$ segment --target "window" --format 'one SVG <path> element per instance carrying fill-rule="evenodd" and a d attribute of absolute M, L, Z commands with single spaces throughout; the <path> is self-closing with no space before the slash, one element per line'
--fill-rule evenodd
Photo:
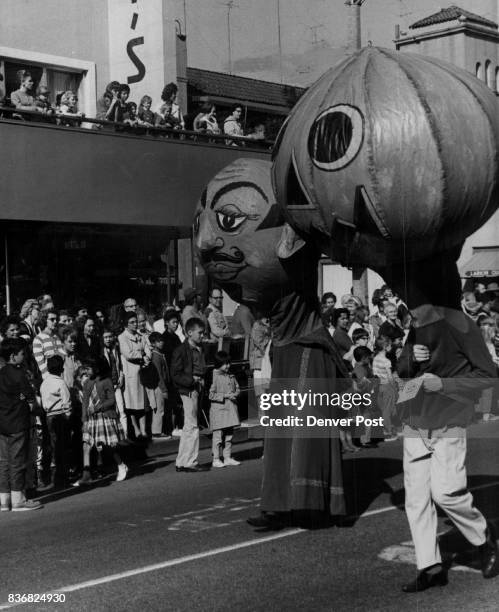
<path fill-rule="evenodd" d="M 488 87 L 493 88 L 492 77 L 492 69 L 491 62 L 490 60 L 486 60 L 485 65 L 485 77 L 486 83 Z"/>
<path fill-rule="evenodd" d="M 482 66 L 480 62 L 477 62 L 476 67 L 476 77 L 481 80 L 483 79 L 483 73 Z"/>

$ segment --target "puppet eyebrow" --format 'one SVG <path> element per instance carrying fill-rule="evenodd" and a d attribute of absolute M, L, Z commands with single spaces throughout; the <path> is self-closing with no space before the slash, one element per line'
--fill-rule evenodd
<path fill-rule="evenodd" d="M 253 189 L 259 193 L 268 204 L 268 198 L 264 192 L 257 184 L 250 182 L 236 182 L 224 186 L 218 191 L 215 194 L 210 205 L 210 209 L 213 209 L 215 205 L 221 197 L 227 193 L 240 188 L 249 188 Z"/>

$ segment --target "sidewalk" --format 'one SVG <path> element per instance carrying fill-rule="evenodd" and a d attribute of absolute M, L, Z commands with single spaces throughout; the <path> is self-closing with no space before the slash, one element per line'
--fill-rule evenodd
<path fill-rule="evenodd" d="M 259 424 L 257 419 L 250 419 L 242 423 L 240 427 L 235 429 L 233 440 L 233 444 L 238 444 L 253 440 L 263 439 L 264 435 L 264 428 Z M 147 448 L 146 452 L 148 457 L 154 457 L 167 454 L 177 454 L 180 437 L 174 437 L 169 440 L 158 438 L 153 438 Z M 203 428 L 200 432 L 200 449 L 211 448 L 211 430 Z"/>

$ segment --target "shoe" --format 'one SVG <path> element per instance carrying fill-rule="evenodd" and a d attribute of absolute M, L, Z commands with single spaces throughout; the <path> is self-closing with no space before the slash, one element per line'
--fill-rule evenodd
<path fill-rule="evenodd" d="M 118 466 L 118 473 L 116 479 L 117 482 L 120 482 L 126 479 L 128 471 L 128 468 L 126 464 L 122 463 Z"/>
<path fill-rule="evenodd" d="M 204 466 L 195 465 L 195 466 L 186 467 L 182 467 L 176 466 L 176 471 L 179 472 L 189 472 L 187 473 L 203 472 L 207 471 L 211 468 Z"/>
<path fill-rule="evenodd" d="M 224 459 L 224 465 L 229 466 L 236 466 L 240 465 L 241 462 L 237 461 L 231 457 L 227 459 Z"/>
<path fill-rule="evenodd" d="M 11 497 L 10 493 L 0 493 L 0 511 L 2 512 L 6 512 L 11 510 Z"/>
<path fill-rule="evenodd" d="M 279 530 L 289 526 L 289 519 L 285 513 L 277 513 L 263 512 L 259 515 L 254 517 L 249 517 L 246 522 L 253 527 L 270 530 Z"/>
<path fill-rule="evenodd" d="M 226 464 L 219 459 L 215 459 L 214 461 L 213 459 L 212 466 L 214 468 L 224 468 Z"/>
<path fill-rule="evenodd" d="M 494 528 L 491 523 L 487 523 L 486 540 L 484 544 L 479 547 L 480 554 L 481 558 L 482 572 L 483 577 L 487 579 L 492 578 L 499 575 L 499 557 L 497 543 L 497 537 Z"/>
<path fill-rule="evenodd" d="M 396 434 L 388 433 L 384 433 L 384 442 L 388 442 L 395 441 L 399 438 L 398 437 Z"/>
<path fill-rule="evenodd" d="M 429 573 L 426 569 L 419 572 L 415 580 L 403 586 L 402 591 L 406 593 L 410 593 L 421 592 L 430 588 L 438 586 L 442 587 L 448 584 L 447 572 L 442 569 L 440 571 L 434 574 Z"/>
<path fill-rule="evenodd" d="M 24 511 L 37 510 L 43 508 L 43 506 L 39 501 L 31 500 L 25 500 L 24 502 L 12 506 L 12 511 Z"/>
<path fill-rule="evenodd" d="M 89 469 L 84 469 L 83 472 L 82 476 L 80 479 L 73 483 L 73 486 L 76 487 L 82 486 L 89 485 L 92 483 L 92 478 Z"/>

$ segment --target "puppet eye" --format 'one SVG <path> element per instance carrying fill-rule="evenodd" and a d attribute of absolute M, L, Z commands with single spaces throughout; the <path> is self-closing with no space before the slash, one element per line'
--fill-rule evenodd
<path fill-rule="evenodd" d="M 364 131 L 364 117 L 358 109 L 349 105 L 336 105 L 322 112 L 314 122 L 311 128 L 308 141 L 308 152 L 315 166 L 327 171 L 336 171 L 345 167 L 355 159 L 363 143 Z"/>
<path fill-rule="evenodd" d="M 247 218 L 246 215 L 227 214 L 222 212 L 216 212 L 216 218 L 218 225 L 222 231 L 227 232 L 233 232 L 237 230 Z"/>

